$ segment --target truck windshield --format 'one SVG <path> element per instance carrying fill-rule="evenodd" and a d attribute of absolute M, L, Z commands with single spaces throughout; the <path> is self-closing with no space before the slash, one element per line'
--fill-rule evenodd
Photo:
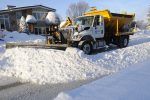
<path fill-rule="evenodd" d="M 94 16 L 88 16 L 84 17 L 80 17 L 75 19 L 75 25 L 80 25 L 91 26 L 94 18 Z"/>

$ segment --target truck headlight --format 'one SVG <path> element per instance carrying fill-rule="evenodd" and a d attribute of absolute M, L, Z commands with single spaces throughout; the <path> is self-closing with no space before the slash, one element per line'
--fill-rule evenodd
<path fill-rule="evenodd" d="M 79 35 L 77 35 L 72 38 L 74 39 L 79 39 L 83 36 Z"/>
<path fill-rule="evenodd" d="M 77 35 L 77 39 L 80 39 L 82 36 L 81 35 Z"/>

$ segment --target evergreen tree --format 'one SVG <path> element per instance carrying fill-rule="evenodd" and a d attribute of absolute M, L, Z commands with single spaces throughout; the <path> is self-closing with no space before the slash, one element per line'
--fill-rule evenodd
<path fill-rule="evenodd" d="M 23 15 L 20 20 L 19 27 L 19 32 L 27 32 L 27 24 L 25 19 Z"/>

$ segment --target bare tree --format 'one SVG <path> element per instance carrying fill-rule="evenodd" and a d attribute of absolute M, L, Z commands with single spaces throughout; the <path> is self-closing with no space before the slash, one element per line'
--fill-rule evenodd
<path fill-rule="evenodd" d="M 78 1 L 80 2 L 70 4 L 67 10 L 67 16 L 68 16 L 73 19 L 79 16 L 80 16 L 89 9 L 89 6 L 87 2 L 83 1 Z"/>
<path fill-rule="evenodd" d="M 143 21 L 145 20 L 139 20 L 135 22 L 137 23 L 136 24 L 139 29 L 145 29 L 147 24 L 147 23 Z"/>

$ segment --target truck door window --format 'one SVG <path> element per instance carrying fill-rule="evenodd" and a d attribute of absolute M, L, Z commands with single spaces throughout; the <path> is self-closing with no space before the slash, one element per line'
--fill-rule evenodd
<path fill-rule="evenodd" d="M 99 21 L 100 25 L 103 26 L 103 18 L 101 17 L 100 16 Z"/>
<path fill-rule="evenodd" d="M 76 19 L 75 18 L 75 23 L 73 24 L 77 25 L 80 25 L 91 26 L 94 18 L 93 16 L 86 16 L 84 17 L 80 17 Z"/>
<path fill-rule="evenodd" d="M 96 16 L 95 19 L 94 23 L 94 27 L 98 26 L 99 24 L 99 16 Z"/>

